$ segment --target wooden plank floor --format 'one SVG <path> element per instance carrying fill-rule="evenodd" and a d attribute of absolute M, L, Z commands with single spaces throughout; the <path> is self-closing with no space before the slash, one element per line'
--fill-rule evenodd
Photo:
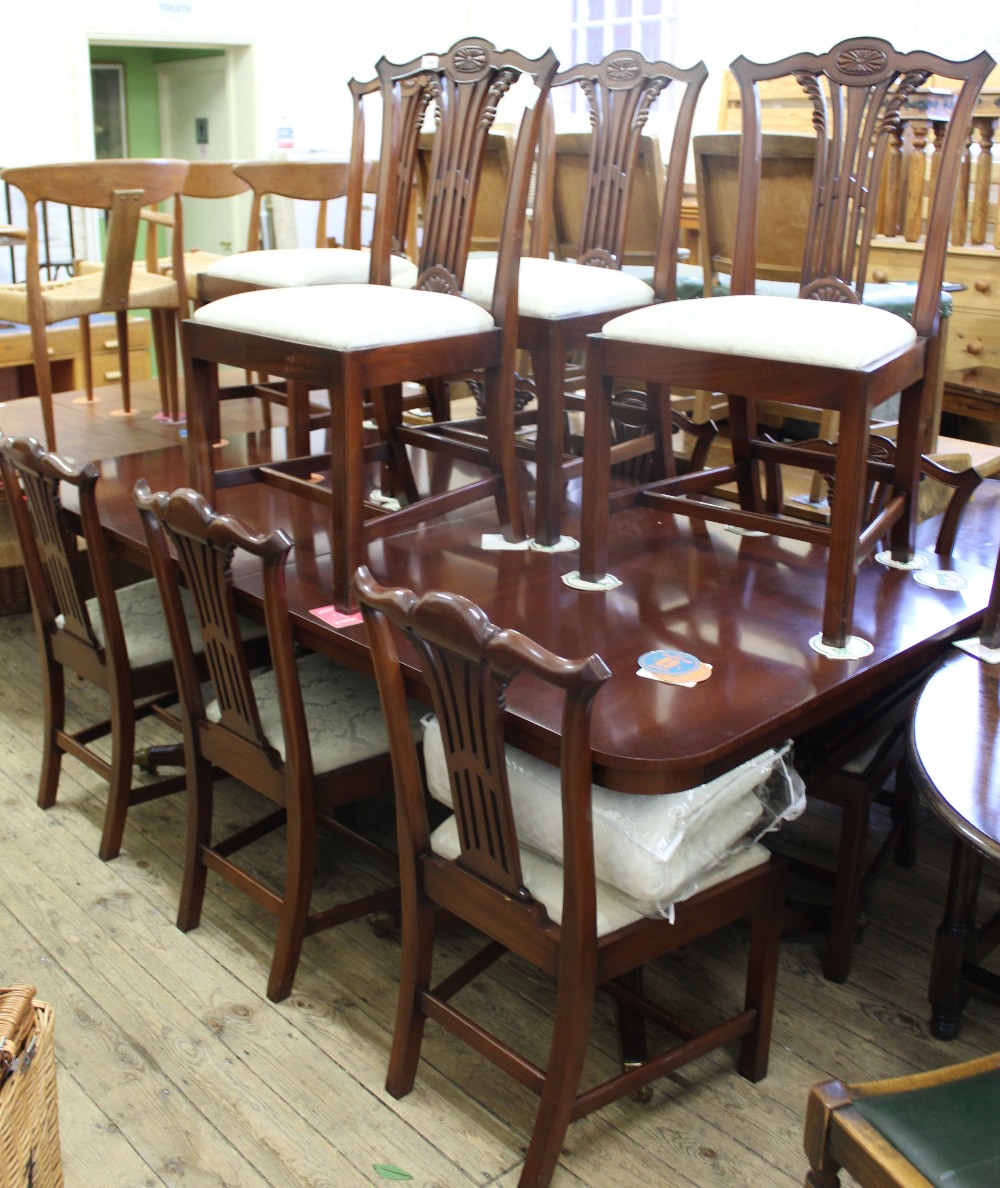
<path fill-rule="evenodd" d="M 2 857 L 0 864 L 0 983 L 31 981 L 55 1007 L 62 1139 L 67 1188 L 167 1184 L 345 1188 L 384 1182 L 375 1165 L 396 1164 L 424 1186 L 516 1185 L 535 1099 L 430 1025 L 415 1090 L 401 1102 L 388 1097 L 383 1086 L 393 1019 L 399 940 L 385 921 L 359 921 L 307 940 L 293 995 L 277 1007 L 263 996 L 275 925 L 264 912 L 211 877 L 202 926 L 184 935 L 174 925 L 180 879 L 184 805 L 180 795 L 132 810 L 120 858 L 103 864 L 96 855 L 105 799 L 101 780 L 67 759 L 56 807 L 44 813 L 35 806 L 41 728 L 38 664 L 30 617 L 0 617 L 0 725 Z M 930 1038 L 926 988 L 932 938 L 942 910 L 950 841 L 924 813 L 916 866 L 908 871 L 889 865 L 876 883 L 848 983 L 828 984 L 819 973 L 817 937 L 786 938 L 782 952 L 770 1073 L 758 1086 L 737 1077 L 729 1051 L 717 1052 L 655 1084 L 651 1102 L 621 1101 L 571 1127 L 554 1185 L 599 1188 L 786 1186 L 803 1182 L 802 1119 L 808 1086 L 831 1074 L 859 1080 L 929 1068 L 1000 1048 L 1000 1009 L 982 999 L 969 1002 L 961 1037 L 949 1045 Z M 733 1004 L 739 992 L 746 936 L 735 928 L 657 966 L 650 982 L 685 1008 L 705 1014 Z M 517 961 L 502 962 L 462 997 L 543 1062 L 553 994 L 546 980 Z M 373 883 L 383 877 L 332 843 L 320 852 L 318 897 Z M 595 1021 L 588 1074 L 604 1076 L 614 1062 L 610 1010 L 601 1003 Z M 804 845 L 829 847 L 834 819 L 819 806 L 797 826 Z M 233 784 L 222 799 L 222 825 L 245 816 L 247 793 Z M 473 937 L 456 931 L 443 939 L 443 960 L 451 964 L 471 949 Z M 280 837 L 261 843 L 258 860 L 265 871 L 281 867 Z M 99 696 L 76 686 L 74 706 L 100 709 Z M 388 824 L 392 808 L 385 801 L 370 808 L 372 825 Z M 983 906 L 995 905 L 1000 884 L 990 875 Z"/>

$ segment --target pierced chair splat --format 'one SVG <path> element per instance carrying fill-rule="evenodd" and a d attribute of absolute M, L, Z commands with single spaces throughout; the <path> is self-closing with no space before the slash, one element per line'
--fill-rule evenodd
<path fill-rule="evenodd" d="M 778 952 L 784 868 L 753 840 L 791 808 L 799 792 L 774 751 L 707 785 L 675 796 L 624 796 L 591 785 L 590 722 L 596 697 L 611 674 L 599 656 L 564 660 L 517 631 L 501 631 L 477 605 L 454 593 L 383 588 L 362 568 L 356 578 L 390 735 L 397 803 L 403 916 L 401 988 L 386 1090 L 404 1097 L 414 1085 L 426 1019 L 434 1020 L 541 1097 L 519 1183 L 524 1188 L 545 1188 L 554 1173 L 568 1123 L 721 1045 L 739 1039 L 738 1072 L 753 1082 L 766 1074 Z M 510 950 L 557 980 L 555 1018 L 546 1069 L 510 1047 L 451 1002 L 452 996 Z M 739 920 L 751 926 L 746 982 L 726 989 L 727 1003 L 706 1013 L 723 1021 L 690 1023 L 643 996 L 641 968 L 653 959 Z M 549 685 L 562 704 L 560 769 L 504 745 L 505 690 L 522 676 Z M 412 737 L 398 722 L 406 697 L 396 640 L 405 636 L 431 693 L 436 718 L 425 724 L 424 756 L 428 789 L 454 813 L 431 832 L 424 779 Z M 593 1088 L 578 1092 L 597 988 L 609 991 L 616 1003 L 623 1071 Z M 435 914 L 441 908 L 486 935 L 487 947 L 434 985 Z M 697 813 L 694 797 L 704 809 L 705 849 L 677 833 L 677 819 Z M 644 1031 L 647 1017 L 680 1040 L 650 1059 Z M 671 858 L 655 860 L 657 843 Z M 731 1013 L 730 991 L 742 1001 Z M 714 827 L 730 831 L 725 842 Z"/>
<path fill-rule="evenodd" d="M 514 441 L 513 386 L 514 338 L 505 331 L 513 316 L 527 193 L 543 102 L 557 63 L 551 51 L 534 60 L 473 37 L 456 43 L 446 54 L 401 65 L 380 61 L 384 123 L 370 284 L 273 289 L 239 294 L 202 306 L 184 327 L 194 389 L 189 437 L 192 485 L 209 494 L 219 485 L 261 480 L 277 482 L 330 505 L 333 531 L 333 602 L 344 609 L 353 606 L 352 576 L 369 541 L 479 499 L 494 498 L 501 532 L 509 542 L 527 542 Z M 297 456 L 263 467 L 216 473 L 211 438 L 219 362 L 283 377 L 303 388 L 327 388 L 332 418 L 326 455 Z M 428 430 L 403 424 L 402 386 L 405 381 L 431 381 L 473 371 L 481 372 L 490 398 L 486 467 L 457 472 L 457 488 L 419 492 L 406 447 L 435 448 L 462 457 L 462 444 L 422 435 Z M 461 296 L 481 154 L 500 101 L 522 79 L 532 101 L 525 107 L 514 152 L 494 298 L 490 311 Z M 413 287 L 391 284 L 400 140 L 409 130 L 400 98 L 412 93 L 414 80 L 431 94 L 436 130 L 420 258 Z M 372 463 L 379 463 L 402 508 L 391 511 L 365 493 Z M 365 402 L 371 396 L 378 426 L 377 441 L 363 427 Z M 330 474 L 326 485 L 306 481 L 316 471 Z"/>
<path fill-rule="evenodd" d="M 174 708 L 177 698 L 172 658 L 155 583 L 150 580 L 115 589 L 106 540 L 99 522 L 96 498 L 99 471 L 93 464 L 73 465 L 46 451 L 33 438 L 0 439 L 0 472 L 22 552 L 41 658 L 41 676 L 44 700 L 44 733 L 38 802 L 43 809 L 55 805 L 64 754 L 77 759 L 108 782 L 109 792 L 99 850 L 101 859 L 115 858 L 120 851 L 129 807 L 183 789 L 183 775 L 133 785 L 136 722 L 154 713 L 179 730 Z M 66 725 L 66 674 L 77 677 L 107 694 L 110 717 L 71 732 Z M 63 494 L 72 492 L 78 506 L 79 526 L 63 505 Z M 110 737 L 110 761 L 91 745 Z M 86 547 L 79 548 L 79 530 Z"/>
<path fill-rule="evenodd" d="M 600 328 L 610 315 L 677 297 L 677 256 L 684 171 L 695 104 L 708 72 L 703 62 L 685 70 L 662 61 L 650 62 L 635 50 L 617 50 L 595 64 L 580 64 L 557 74 L 552 87 L 580 88 L 586 99 L 591 124 L 586 189 L 573 261 L 536 254 L 547 237 L 539 228 L 549 217 L 545 195 L 552 188 L 554 146 L 551 136 L 543 138 L 533 223 L 533 252 L 520 262 L 517 308 L 517 346 L 531 355 L 532 386 L 538 409 L 518 418 L 537 421 L 536 445 L 525 452 L 536 460 L 536 547 L 559 547 L 563 486 L 581 467 L 580 459 L 566 456 L 565 410 L 578 404 L 566 390 L 569 353 L 582 350 L 587 334 Z M 652 110 L 665 101 L 676 104 L 676 113 L 662 202 L 659 253 L 674 264 L 655 273 L 652 285 L 623 269 L 632 193 L 642 139 Z M 492 259 L 471 260 L 466 272 L 465 291 L 474 300 L 488 306 L 493 291 L 496 263 Z"/>
<path fill-rule="evenodd" d="M 767 65 L 739 58 L 731 66 L 741 88 L 743 120 L 739 174 L 739 199 L 731 297 L 653 306 L 614 319 L 588 341 L 583 523 L 579 578 L 604 590 L 608 585 L 609 509 L 638 504 L 828 546 L 829 556 L 820 631 L 810 643 L 825 655 L 849 659 L 872 646 L 851 635 L 857 570 L 879 540 L 889 537 L 893 562 L 904 565 L 913 557 L 919 460 L 932 407 L 926 384 L 939 326 L 941 285 L 948 229 L 971 110 L 994 61 L 985 53 L 964 63 L 922 52 L 902 53 L 878 38 L 844 40 L 824 55 L 798 54 Z M 901 105 L 932 73 L 953 80 L 959 89 L 954 117 L 937 146 L 921 274 L 911 321 L 861 302 L 884 160 Z M 812 105 L 816 144 L 814 186 L 798 298 L 756 294 L 755 246 L 761 164 L 758 88 L 763 81 L 793 75 Z M 663 460 L 664 481 L 611 493 L 607 460 L 610 447 L 609 410 L 615 379 L 641 380 L 665 402 L 673 385 L 727 393 L 733 463 L 677 477 L 671 457 Z M 756 402 L 765 400 L 778 405 L 805 405 L 839 414 L 840 431 L 835 470 L 837 497 L 828 526 L 788 517 L 762 490 L 759 469 L 764 462 L 813 467 L 809 451 L 764 439 L 757 433 Z M 897 452 L 892 468 L 892 492 L 872 524 L 863 525 L 866 458 L 872 409 L 897 392 L 901 393 Z M 705 497 L 727 483 L 736 484 L 739 504 Z"/>

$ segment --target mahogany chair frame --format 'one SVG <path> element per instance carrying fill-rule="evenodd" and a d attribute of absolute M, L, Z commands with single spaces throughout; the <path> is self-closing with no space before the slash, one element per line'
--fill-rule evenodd
<path fill-rule="evenodd" d="M 812 102 L 817 139 L 815 194 L 802 268 L 800 298 L 857 303 L 861 300 L 884 157 L 901 102 L 934 73 L 956 80 L 960 87 L 955 113 L 940 144 L 919 286 L 912 317 L 916 343 L 857 370 L 617 340 L 598 333 L 589 339 L 583 522 L 579 576 L 594 583 L 605 579 L 610 508 L 652 503 L 666 512 L 705 518 L 828 546 L 829 560 L 820 643 L 835 656 L 848 651 L 858 565 L 889 532 L 893 560 L 906 563 L 913 555 L 920 451 L 931 410 L 925 388 L 938 331 L 940 292 L 949 222 L 965 144 L 965 132 L 977 95 L 993 64 L 988 53 L 958 64 L 924 52 L 900 53 L 880 38 L 859 38 L 840 43 L 825 55 L 799 54 L 765 65 L 738 58 L 731 67 L 740 85 L 744 120 L 739 171 L 739 210 L 733 268 L 733 294 L 753 294 L 756 278 L 755 247 L 762 152 L 758 85 L 792 73 Z M 673 459 L 663 458 L 664 482 L 611 494 L 607 461 L 610 444 L 608 407 L 616 378 L 646 381 L 660 401 L 668 400 L 671 384 L 728 393 L 733 464 L 677 477 Z M 758 399 L 840 412 L 840 436 L 836 467 L 838 498 L 829 526 L 787 517 L 762 493 L 758 467 L 761 461 L 813 467 L 809 451 L 757 438 L 754 406 Z M 863 476 L 871 409 L 896 392 L 902 393 L 892 496 L 875 522 L 863 529 Z M 738 485 L 739 506 L 724 506 L 699 496 L 731 481 Z M 662 438 L 662 450 L 669 454 L 669 437 Z"/>
<path fill-rule="evenodd" d="M 927 1072 L 876 1081 L 852 1084 L 831 1080 L 813 1086 L 809 1095 L 805 1122 L 804 1145 L 809 1167 L 805 1180 L 806 1188 L 839 1188 L 841 1169 L 849 1173 L 857 1182 L 882 1188 L 930 1188 L 930 1181 L 881 1134 L 855 1107 L 858 1102 L 883 1095 L 912 1092 L 955 1084 L 1000 1068 L 1000 1052 Z"/>
<path fill-rule="evenodd" d="M 540 1188 L 551 1181 L 568 1124 L 718 1046 L 739 1039 L 738 1072 L 754 1082 L 766 1074 L 777 964 L 783 871 L 776 859 L 724 881 L 675 906 L 675 920 L 644 918 L 598 938 L 591 813 L 590 719 L 594 699 L 611 673 L 596 654 L 575 662 L 555 655 L 520 633 L 495 627 L 479 607 L 457 594 L 382 588 L 364 568 L 355 576 L 390 736 L 397 804 L 402 896 L 403 952 L 399 1001 L 386 1090 L 394 1097 L 404 1097 L 414 1085 L 426 1019 L 433 1019 L 541 1097 L 519 1185 Z M 521 674 L 553 686 L 564 694 L 561 735 L 564 856 L 563 917 L 558 927 L 525 886 L 505 766 L 504 705 L 506 688 Z M 744 1005 L 735 1015 L 702 1031 L 642 996 L 642 965 L 737 920 L 748 921 L 751 929 Z M 557 979 L 555 1018 L 547 1070 L 540 1069 L 449 1002 L 455 993 L 509 950 Z M 432 852 L 424 786 L 414 740 L 404 727 L 406 697 L 397 644 L 397 632 L 414 648 L 442 730 L 461 848 L 460 856 L 451 861 Z M 595 1087 L 578 1092 L 597 988 L 611 992 L 617 1004 L 624 1071 Z M 471 925 L 487 936 L 487 947 L 434 986 L 432 981 L 435 923 L 439 909 Z M 675 1046 L 649 1059 L 644 1032 L 647 1016 L 681 1039 Z"/>
<path fill-rule="evenodd" d="M 282 530 L 256 534 L 234 517 L 216 513 L 204 497 L 187 488 L 153 494 L 141 479 L 134 493 L 163 601 L 177 672 L 188 781 L 188 804 L 185 867 L 177 924 L 184 932 L 198 926 L 210 869 L 278 918 L 278 932 L 266 993 L 275 1002 L 290 994 L 304 937 L 396 904 L 399 896 L 396 886 L 324 909 L 310 910 L 320 824 L 395 871 L 396 856 L 359 834 L 334 815 L 336 810 L 389 788 L 391 777 L 388 753 L 319 773 L 314 771 L 283 576 L 292 541 Z M 238 552 L 260 562 L 268 643 L 278 691 L 285 748 L 284 760 L 264 734 L 247 654 L 241 638 L 230 569 Z M 212 838 L 214 782 L 220 772 L 233 776 L 271 801 L 277 809 L 227 839 Z M 239 850 L 284 824 L 287 830 L 284 884 L 279 893 L 234 860 Z M 180 573 L 194 601 L 204 641 L 209 678 L 221 711 L 218 722 L 209 719 L 199 677 L 192 660 L 192 641 L 180 600 Z"/>
<path fill-rule="evenodd" d="M 552 87 L 579 86 L 587 99 L 591 125 L 587 180 L 574 263 L 619 271 L 624 263 L 632 193 L 643 136 L 652 107 L 670 87 L 682 89 L 662 192 L 657 251 L 677 260 L 684 173 L 696 101 L 708 72 L 703 62 L 685 70 L 664 61 L 650 62 L 634 50 L 617 50 L 597 63 L 576 65 L 555 75 Z M 562 318 L 537 317 L 518 310 L 517 347 L 529 353 L 537 410 L 520 415 L 519 421 L 537 421 L 537 438 L 533 447 L 522 447 L 523 454 L 536 460 L 535 542 L 553 547 L 560 541 L 563 485 L 583 469 L 580 457 L 565 456 L 565 413 L 570 397 L 566 394 L 567 362 L 571 352 L 583 350 L 588 334 L 600 329 L 610 316 L 606 308 Z M 551 133 L 541 146 L 534 219 L 542 228 L 533 227 L 533 254 L 540 254 L 552 216 L 543 205 L 552 198 L 554 142 Z M 676 295 L 676 273 L 665 269 L 657 273 L 656 300 L 673 300 Z M 466 433 L 482 422 L 467 422 L 455 432 Z"/>
<path fill-rule="evenodd" d="M 188 322 L 184 326 L 185 353 L 190 363 L 196 411 L 188 426 L 192 486 L 210 495 L 218 486 L 268 480 L 330 505 L 332 520 L 334 605 L 348 609 L 355 605 L 351 580 L 369 542 L 479 499 L 494 497 L 501 531 L 509 541 L 526 541 L 524 510 L 514 445 L 513 384 L 516 343 L 505 328 L 516 319 L 516 291 L 527 196 L 544 99 L 557 64 L 551 50 L 535 60 L 475 37 L 459 41 L 429 70 L 426 55 L 402 65 L 380 60 L 384 124 L 370 284 L 388 286 L 397 226 L 396 211 L 402 139 L 413 127 L 396 95 L 415 93 L 423 107 L 433 98 L 438 130 L 431 162 L 433 200 L 426 208 L 416 288 L 460 296 L 472 232 L 472 213 L 483 150 L 499 99 L 522 73 L 533 78 L 539 95 L 523 116 L 514 154 L 492 308 L 493 328 L 439 339 L 364 349 L 332 349 Z M 217 403 L 219 362 L 283 377 L 303 390 L 325 388 L 331 395 L 330 455 L 308 456 L 308 433 L 290 431 L 289 462 L 215 472 L 211 431 Z M 482 452 L 431 432 L 436 428 L 403 424 L 402 382 L 442 378 L 473 371 L 481 372 L 488 395 L 487 474 L 460 488 L 420 498 L 407 459 L 407 446 L 441 450 L 459 459 L 482 462 Z M 381 461 L 404 506 L 396 512 L 374 504 L 364 496 L 366 466 Z M 366 440 L 361 420 L 367 396 L 374 397 L 379 440 Z M 319 487 L 308 478 L 318 470 L 330 472 L 329 486 Z"/>
<path fill-rule="evenodd" d="M 177 360 L 177 314 L 186 292 L 183 259 L 182 194 L 189 162 L 169 159 L 112 159 L 4 169 L 0 177 L 23 192 L 27 210 L 25 277 L 27 319 L 31 332 L 36 383 L 41 403 L 46 443 L 51 450 L 57 448 L 53 400 L 53 384 L 48 352 L 47 325 L 68 316 L 58 303 L 70 297 L 76 280 L 87 291 L 75 305 L 86 311 L 72 314 L 79 318 L 87 397 L 93 399 L 89 325 L 89 314 L 114 312 L 124 413 L 131 413 L 128 343 L 128 314 L 131 309 L 150 308 L 158 369 L 162 412 L 172 421 L 178 420 L 180 406 Z M 107 238 L 99 287 L 87 276 L 73 277 L 50 290 L 41 279 L 39 205 L 47 202 L 105 211 L 107 215 Z M 142 207 L 172 201 L 171 278 L 163 277 L 160 285 L 132 288 L 133 261 L 137 245 Z M 160 272 L 154 246 L 147 248 L 146 270 L 153 274 Z"/>
<path fill-rule="evenodd" d="M 73 465 L 44 450 L 34 438 L 0 439 L 0 473 L 21 548 L 40 654 L 44 707 L 44 731 L 38 802 L 44 810 L 56 804 L 63 755 L 72 756 L 109 783 L 109 791 L 99 850 L 102 860 L 113 859 L 120 851 L 129 807 L 181 790 L 186 782 L 182 775 L 133 786 L 136 722 L 154 714 L 179 730 L 179 722 L 172 708 L 177 696 L 172 660 L 143 666 L 131 666 L 105 537 L 99 521 L 96 491 L 100 471 L 91 463 Z M 110 716 L 71 732 L 66 725 L 66 676 L 68 672 L 106 693 Z M 75 520 L 62 509 L 62 486 L 74 492 L 84 547 L 80 549 Z M 86 603 L 89 597 L 96 598 L 103 631 L 103 643 L 98 640 Z M 110 736 L 110 762 L 92 748 L 93 742 Z"/>

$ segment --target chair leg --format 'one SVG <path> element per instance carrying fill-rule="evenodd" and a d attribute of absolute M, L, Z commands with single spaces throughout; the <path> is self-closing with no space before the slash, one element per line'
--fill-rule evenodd
<path fill-rule="evenodd" d="M 810 1167 L 805 1179 L 806 1188 L 840 1188 L 840 1166 L 829 1153 L 828 1143 L 832 1121 L 832 1110 L 842 1103 L 842 1092 L 833 1084 L 813 1086 L 808 1099 L 804 1135 L 804 1148 Z"/>
<path fill-rule="evenodd" d="M 829 934 L 823 965 L 825 978 L 834 982 L 844 982 L 849 974 L 854 935 L 859 907 L 861 883 L 864 869 L 864 851 L 868 833 L 869 809 L 868 798 L 860 792 L 845 802 L 838 849 Z"/>
<path fill-rule="evenodd" d="M 84 385 L 88 402 L 94 402 L 92 357 L 89 330 L 90 326 L 89 317 L 85 315 L 79 318 L 80 343 L 84 369 Z"/>
<path fill-rule="evenodd" d="M 166 382 L 166 407 L 164 411 L 172 424 L 180 420 L 180 410 L 178 364 L 177 316 L 172 308 L 159 311 L 162 324 L 163 352 L 163 364 Z"/>
<path fill-rule="evenodd" d="M 203 858 L 203 850 L 210 846 L 212 825 L 214 793 L 211 765 L 200 757 L 188 762 L 187 816 L 185 866 L 176 926 L 183 932 L 199 926 L 205 891 L 207 871 Z"/>
<path fill-rule="evenodd" d="M 536 505 L 535 538 L 541 544 L 547 546 L 555 545 L 560 537 L 563 492 L 561 466 L 564 449 L 564 388 L 567 352 L 564 333 L 557 323 L 549 326 L 544 345 L 530 353 L 538 409 L 536 459 Z"/>
<path fill-rule="evenodd" d="M 897 829 L 897 836 L 894 852 L 894 862 L 904 868 L 912 868 L 916 861 L 916 844 L 918 793 L 907 764 L 900 761 L 895 772 L 895 788 L 891 813 L 894 824 Z"/>
<path fill-rule="evenodd" d="M 596 993 L 593 953 L 577 953 L 579 962 L 566 957 L 574 947 L 564 942 L 560 950 L 560 965 L 553 1030 L 544 1086 L 524 1165 L 518 1184 L 520 1188 L 546 1188 L 552 1178 L 572 1114 L 589 1038 Z"/>
<path fill-rule="evenodd" d="M 513 406 L 513 391 L 503 392 L 500 381 L 502 369 L 498 367 L 486 368 L 485 383 L 487 433 L 491 470 L 500 480 L 495 496 L 498 521 L 505 539 L 511 542 L 520 542 L 527 539 L 526 524 L 515 449 Z"/>
<path fill-rule="evenodd" d="M 756 1011 L 756 1025 L 741 1039 L 736 1071 L 751 1082 L 760 1081 L 767 1073 L 776 988 L 784 895 L 784 865 L 772 860 L 767 876 L 759 887 L 759 900 L 750 917 L 750 945 L 748 955 L 745 1009 Z"/>
<path fill-rule="evenodd" d="M 118 348 L 119 367 L 121 374 L 122 406 L 126 416 L 132 412 L 131 403 L 130 368 L 128 341 L 128 311 L 120 310 L 115 313 Z M 154 339 L 156 336 L 156 322 L 154 316 Z"/>
<path fill-rule="evenodd" d="M 48 341 L 47 330 L 44 325 L 37 327 L 31 325 L 31 333 L 35 380 L 42 411 L 45 436 L 45 445 L 48 450 L 53 451 L 57 449 L 53 401 L 53 385 L 51 367 L 48 352 Z M 85 343 L 89 349 L 89 338 Z"/>
<path fill-rule="evenodd" d="M 267 996 L 271 1001 L 278 1002 L 286 998 L 291 991 L 304 940 L 312 893 L 315 872 L 317 823 L 311 806 L 304 812 L 301 804 L 294 801 L 287 806 L 287 834 L 285 879 L 277 938 L 268 981 Z"/>
<path fill-rule="evenodd" d="M 65 674 L 62 666 L 54 662 L 49 656 L 43 660 L 44 732 L 43 753 L 37 804 L 44 809 L 52 807 L 56 802 L 63 752 L 57 737 L 65 728 Z"/>
<path fill-rule="evenodd" d="M 623 1072 L 627 1072 L 648 1062 L 649 1056 L 645 1015 L 615 998 L 616 1029 Z M 643 995 L 643 966 L 622 975 L 619 980 L 622 985 L 638 996 Z M 643 1086 L 632 1095 L 636 1101 L 649 1102 L 653 1096 L 652 1084 Z"/>
<path fill-rule="evenodd" d="M 435 923 L 435 906 L 427 900 L 416 901 L 415 876 L 411 871 L 408 879 L 405 870 L 401 870 L 401 882 L 403 886 L 402 919 L 402 956 L 396 1017 L 385 1090 L 395 1098 L 401 1098 L 410 1092 L 414 1084 L 426 1018 L 419 1005 L 420 995 L 429 988 L 432 969 Z M 401 855 L 401 863 L 406 864 L 404 851 Z"/>
<path fill-rule="evenodd" d="M 116 696 L 112 698 L 111 713 L 112 726 L 111 730 L 112 752 L 108 799 L 98 857 L 106 861 L 117 857 L 121 847 L 131 795 L 133 775 L 133 762 L 135 747 L 135 725 L 134 706 L 130 698 L 120 698 Z"/>

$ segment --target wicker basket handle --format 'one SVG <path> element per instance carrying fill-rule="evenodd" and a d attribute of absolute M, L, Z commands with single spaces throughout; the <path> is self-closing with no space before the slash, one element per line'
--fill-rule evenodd
<path fill-rule="evenodd" d="M 16 987 L 0 988 L 0 1076 L 4 1075 L 13 1063 L 23 1042 L 25 1033 L 33 1020 L 33 1005 L 36 989 L 33 985 L 21 985 Z"/>

